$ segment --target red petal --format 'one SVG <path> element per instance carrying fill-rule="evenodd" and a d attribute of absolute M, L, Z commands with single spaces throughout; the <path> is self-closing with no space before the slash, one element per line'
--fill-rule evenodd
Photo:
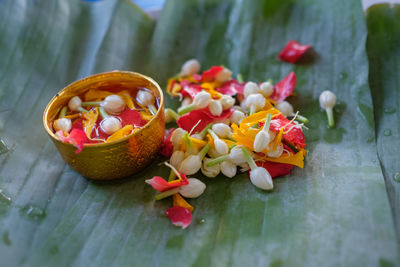
<path fill-rule="evenodd" d="M 177 122 L 178 126 L 183 129 L 187 131 L 191 131 L 192 128 L 197 124 L 200 119 L 201 121 L 196 127 L 193 132 L 195 132 L 193 133 L 199 132 L 204 129 L 207 125 L 213 122 L 217 122 L 227 118 L 232 114 L 233 110 L 234 109 L 224 110 L 220 116 L 216 116 L 212 115 L 208 108 L 204 108 L 206 109 L 201 109 L 192 111 L 180 117 Z"/>
<path fill-rule="evenodd" d="M 214 80 L 217 74 L 225 68 L 221 66 L 213 66 L 208 70 L 204 71 L 202 74 L 202 81 L 204 82 L 208 82 Z"/>
<path fill-rule="evenodd" d="M 64 137 L 62 133 L 58 135 L 61 141 L 67 143 L 73 144 L 77 149 L 75 152 L 75 154 L 77 154 L 81 152 L 84 146 L 84 144 L 89 142 L 89 140 L 86 135 L 86 134 L 83 130 L 75 128 L 73 129 L 72 129 L 69 135 L 70 136 Z"/>
<path fill-rule="evenodd" d="M 280 53 L 279 52 L 278 58 L 282 60 L 290 63 L 294 63 L 298 61 L 306 52 L 307 50 L 311 48 L 311 45 L 302 45 L 296 41 L 292 40 L 286 44 L 286 45 Z"/>
<path fill-rule="evenodd" d="M 135 127 L 141 127 L 145 125 L 146 123 L 146 121 L 142 119 L 141 114 L 136 110 L 127 108 L 121 113 L 120 113 L 118 117 L 120 117 L 122 121 L 122 127 L 124 127 L 126 125 L 132 125 Z"/>
<path fill-rule="evenodd" d="M 289 133 L 283 134 L 283 139 L 291 143 L 292 143 L 296 144 L 303 148 L 305 147 L 305 137 L 303 132 L 301 128 L 300 127 L 296 127 L 292 128 L 292 127 L 296 125 L 294 122 L 292 122 L 284 128 L 284 131 L 288 131 L 291 127 L 292 129 L 288 132 Z M 280 115 L 279 116 L 271 120 L 270 129 L 272 131 L 279 132 L 280 128 L 289 123 L 291 121 Z"/>
<path fill-rule="evenodd" d="M 229 81 L 222 84 L 220 88 L 216 88 L 216 91 L 226 95 L 230 95 L 233 96 L 237 94 L 243 94 L 244 88 L 244 83 L 240 84 L 237 80 L 233 79 Z"/>
<path fill-rule="evenodd" d="M 274 178 L 285 175 L 290 174 L 290 172 L 294 167 L 294 165 L 281 163 L 269 162 L 265 161 L 267 162 L 256 162 L 257 166 L 259 166 L 265 168 L 270 174 L 272 178 Z"/>
<path fill-rule="evenodd" d="M 282 101 L 292 93 L 296 85 L 296 76 L 294 72 L 290 72 L 287 76 L 275 85 L 274 91 L 270 98 L 275 101 L 278 102 Z"/>
<path fill-rule="evenodd" d="M 173 149 L 174 147 L 171 141 L 170 141 L 172 134 L 175 129 L 176 128 L 172 128 L 165 131 L 164 139 L 160 152 L 163 156 L 170 157 L 171 157 L 172 153 L 173 153 Z"/>
<path fill-rule="evenodd" d="M 187 80 L 182 80 L 180 84 L 182 88 L 181 92 L 183 97 L 188 96 L 192 98 L 193 99 L 198 93 L 202 91 L 201 85 L 199 85 L 191 83 Z"/>
<path fill-rule="evenodd" d="M 191 223 L 192 221 L 192 216 L 191 212 L 187 209 L 182 207 L 176 206 L 167 209 L 166 213 L 167 215 L 170 219 L 173 225 L 180 227 L 183 229 L 187 228 Z"/>
<path fill-rule="evenodd" d="M 186 175 L 182 174 L 184 175 L 181 174 L 182 178 L 182 182 L 177 180 L 173 182 L 168 182 L 163 178 L 159 176 L 155 176 L 151 179 L 149 179 L 145 180 L 146 183 L 150 185 L 156 190 L 161 192 L 169 190 L 183 185 L 187 185 L 188 183 L 188 181 Z"/>
<path fill-rule="evenodd" d="M 193 74 L 192 77 L 195 81 L 200 82 L 201 82 L 202 79 L 202 75 L 200 74 Z"/>

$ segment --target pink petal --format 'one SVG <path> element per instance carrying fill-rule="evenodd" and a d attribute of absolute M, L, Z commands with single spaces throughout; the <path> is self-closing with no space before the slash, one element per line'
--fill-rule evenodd
<path fill-rule="evenodd" d="M 307 51 L 307 50 L 311 48 L 311 45 L 302 45 L 296 41 L 294 40 L 290 40 L 286 45 L 279 54 L 278 58 L 282 60 L 290 63 L 294 63 L 298 61 Z"/>
<path fill-rule="evenodd" d="M 150 185 L 156 190 L 161 192 L 165 191 L 181 186 L 186 185 L 188 184 L 188 180 L 185 174 L 180 174 L 182 178 L 182 181 L 167 182 L 165 179 L 159 176 L 155 176 L 151 179 L 149 179 L 145 180 L 146 183 Z"/>
<path fill-rule="evenodd" d="M 204 82 L 208 82 L 214 80 L 217 74 L 225 68 L 221 66 L 212 66 L 211 68 L 207 70 L 202 73 L 202 81 Z"/>
<path fill-rule="evenodd" d="M 67 137 L 64 137 L 62 133 L 58 135 L 61 141 L 67 143 L 73 144 L 77 149 L 75 152 L 75 154 L 79 154 L 82 150 L 84 146 L 84 144 L 89 142 L 89 140 L 86 135 L 86 133 L 82 130 L 77 128 L 73 128 L 70 133 Z"/>
<path fill-rule="evenodd" d="M 229 81 L 222 84 L 220 88 L 216 88 L 215 90 L 223 94 L 233 96 L 237 94 L 243 94 L 244 88 L 245 83 L 239 83 L 237 80 L 233 79 Z"/>
<path fill-rule="evenodd" d="M 296 76 L 294 72 L 290 72 L 287 76 L 275 85 L 274 91 L 270 98 L 276 102 L 280 102 L 284 100 L 290 95 L 291 95 L 296 85 Z"/>
<path fill-rule="evenodd" d="M 165 131 L 164 139 L 160 152 L 163 156 L 169 157 L 172 155 L 174 146 L 173 145 L 170 139 L 171 139 L 172 134 L 175 129 L 176 128 L 171 128 Z"/>
<path fill-rule="evenodd" d="M 175 206 L 168 209 L 167 209 L 166 213 L 167 215 L 170 219 L 173 225 L 174 225 L 183 229 L 187 228 L 191 223 L 193 218 L 191 212 L 187 209 L 183 207 L 177 206 Z"/>
<path fill-rule="evenodd" d="M 181 92 L 183 97 L 188 96 L 192 98 L 193 99 L 196 95 L 202 91 L 201 85 L 191 83 L 187 80 L 182 80 L 180 83 L 180 84 L 182 88 Z"/>
<path fill-rule="evenodd" d="M 287 130 L 291 129 L 288 133 L 284 134 L 283 135 L 283 139 L 291 143 L 298 145 L 303 148 L 306 146 L 305 143 L 305 137 L 301 127 L 292 127 L 297 125 L 293 122 L 292 122 L 284 128 L 284 131 L 289 131 Z M 270 130 L 273 131 L 277 132 L 281 129 L 280 128 L 289 123 L 291 121 L 280 115 L 272 120 L 271 119 Z"/>
<path fill-rule="evenodd" d="M 220 116 L 216 116 L 212 115 L 208 108 L 204 108 L 206 109 L 201 109 L 192 111 L 180 117 L 177 122 L 178 126 L 183 129 L 187 131 L 190 131 L 200 120 L 200 122 L 193 131 L 194 133 L 199 132 L 205 128 L 208 125 L 213 122 L 218 122 L 227 118 L 232 114 L 233 110 L 234 109 L 224 110 Z"/>
<path fill-rule="evenodd" d="M 118 115 L 118 117 L 120 117 L 122 121 L 122 127 L 124 127 L 126 125 L 132 125 L 135 127 L 139 126 L 140 127 L 145 125 L 146 123 L 146 121 L 142 119 L 141 115 L 137 110 L 126 108 L 123 112 Z"/>

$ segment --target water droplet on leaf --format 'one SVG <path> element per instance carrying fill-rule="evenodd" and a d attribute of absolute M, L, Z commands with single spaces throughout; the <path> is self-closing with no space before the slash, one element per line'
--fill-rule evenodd
<path fill-rule="evenodd" d="M 396 112 L 396 109 L 393 107 L 388 107 L 384 109 L 384 113 L 388 114 L 392 114 Z"/>
<path fill-rule="evenodd" d="M 385 129 L 383 133 L 385 136 L 391 136 L 392 135 L 392 131 L 389 129 Z"/>
<path fill-rule="evenodd" d="M 21 210 L 24 215 L 25 215 L 29 218 L 35 220 L 39 220 L 45 217 L 46 215 L 45 211 L 42 208 L 35 205 L 31 205 L 29 204 L 25 206 Z"/>
<path fill-rule="evenodd" d="M 396 172 L 393 177 L 394 181 L 399 182 L 400 182 L 400 172 Z"/>

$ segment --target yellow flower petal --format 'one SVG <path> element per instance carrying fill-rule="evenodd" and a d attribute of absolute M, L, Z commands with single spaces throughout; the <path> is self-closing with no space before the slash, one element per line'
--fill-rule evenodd
<path fill-rule="evenodd" d="M 304 158 L 306 154 L 306 151 L 303 149 L 301 150 L 295 154 L 292 154 L 292 153 L 289 155 L 285 153 L 286 154 L 282 154 L 282 156 L 278 158 L 273 158 L 265 156 L 263 157 L 256 156 L 256 159 L 261 160 L 269 161 L 271 162 L 284 163 L 294 165 L 299 167 L 302 168 L 304 167 Z"/>
<path fill-rule="evenodd" d="M 89 139 L 91 138 L 91 134 L 93 130 L 93 128 L 98 118 L 99 113 L 99 109 L 97 107 L 95 108 L 90 110 L 90 111 L 83 114 L 83 122 L 82 120 L 84 130 L 86 134 Z"/>
<path fill-rule="evenodd" d="M 130 93 L 126 90 L 124 90 L 117 93 L 117 95 L 119 95 L 123 100 L 128 107 L 130 109 L 134 109 L 135 107 L 132 99 Z"/>
<path fill-rule="evenodd" d="M 117 131 L 107 138 L 106 142 L 109 142 L 117 140 L 124 137 L 128 135 L 132 132 L 133 128 L 133 126 L 131 125 L 127 125 Z"/>
<path fill-rule="evenodd" d="M 194 207 L 189 204 L 180 194 L 174 194 L 173 197 L 173 206 L 175 206 L 182 207 L 187 209 L 192 213 L 194 209 Z"/>

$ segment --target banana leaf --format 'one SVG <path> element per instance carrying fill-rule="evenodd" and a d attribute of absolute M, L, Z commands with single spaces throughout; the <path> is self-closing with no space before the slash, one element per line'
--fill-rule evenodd
<path fill-rule="evenodd" d="M 368 36 L 367 45 L 370 64 L 370 73 L 369 80 L 373 99 L 378 153 L 379 158 L 382 169 L 384 175 L 398 237 L 400 236 L 400 162 L 398 150 L 400 146 L 400 92 L 398 72 L 400 65 L 400 6 L 396 6 L 384 4 L 374 6 L 368 10 L 367 15 Z"/>
<path fill-rule="evenodd" d="M 368 83 L 368 64 L 365 43 L 367 33 L 360 1 L 273 0 L 263 1 L 169 0 L 157 24 L 127 0 L 107 0 L 94 2 L 53 0 L 1 0 L 0 5 L 0 132 L 1 139 L 0 172 L 1 203 L 0 222 L 0 255 L 5 266 L 160 266 L 230 266 L 255 265 L 260 266 L 303 265 L 388 266 L 398 264 L 396 238 L 387 195 L 374 141 L 374 125 L 372 103 Z M 134 177 L 108 183 L 88 181 L 66 166 L 42 128 L 41 116 L 46 104 L 57 91 L 70 82 L 93 73 L 117 69 L 138 71 L 153 77 L 164 87 L 167 78 L 177 72 L 185 59 L 197 57 L 205 68 L 222 63 L 249 80 L 261 81 L 271 78 L 277 81 L 294 69 L 298 78 L 297 95 L 289 100 L 311 120 L 306 136 L 308 153 L 305 169 L 295 169 L 290 176 L 275 180 L 275 191 L 266 193 L 253 187 L 244 173 L 231 180 L 221 176 L 211 180 L 196 174 L 208 185 L 205 194 L 190 203 L 195 206 L 194 222 L 186 231 L 173 227 L 164 213 L 171 204 L 170 200 L 154 201 L 154 190 L 144 183 L 144 179 L 157 175 L 168 175 L 168 170 L 156 162 Z M 311 62 L 295 65 L 281 62 L 275 57 L 289 39 L 312 44 L 316 53 Z M 336 128 L 328 129 L 325 115 L 318 106 L 318 94 L 325 89 L 333 90 L 340 100 L 335 110 Z M 177 101 L 168 98 L 168 105 L 176 107 Z"/>

